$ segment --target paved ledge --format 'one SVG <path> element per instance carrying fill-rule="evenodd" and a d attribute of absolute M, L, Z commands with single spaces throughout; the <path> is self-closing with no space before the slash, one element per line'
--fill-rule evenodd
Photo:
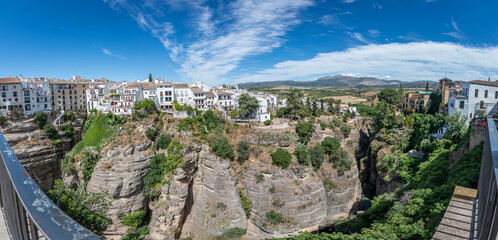
<path fill-rule="evenodd" d="M 456 187 L 451 200 L 443 218 L 440 223 L 436 232 L 432 239 L 436 240 L 468 240 L 470 236 L 472 215 L 474 201 L 476 197 L 477 190 L 456 186 Z"/>

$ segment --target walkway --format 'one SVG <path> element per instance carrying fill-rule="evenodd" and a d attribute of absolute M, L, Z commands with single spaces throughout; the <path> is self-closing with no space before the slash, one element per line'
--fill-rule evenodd
<path fill-rule="evenodd" d="M 2 209 L 0 206 L 0 239 L 10 239 L 9 235 L 8 235 L 6 226 L 4 220 L 3 211 L 2 213 Z"/>
<path fill-rule="evenodd" d="M 448 239 L 455 240 L 468 240 L 470 236 L 472 215 L 473 209 L 473 204 L 477 194 L 477 190 L 456 186 L 453 196 L 443 218 L 440 223 L 438 228 L 433 238 L 435 240 L 444 240 Z"/>

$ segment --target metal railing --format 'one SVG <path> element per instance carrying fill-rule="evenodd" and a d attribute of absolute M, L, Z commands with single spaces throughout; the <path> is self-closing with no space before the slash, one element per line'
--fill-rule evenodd
<path fill-rule="evenodd" d="M 477 196 L 477 217 L 476 236 L 478 240 L 485 239 L 496 239 L 498 231 L 498 152 L 498 132 L 495 121 L 494 119 L 488 118 L 487 123 L 488 129 L 483 150 Z"/>
<path fill-rule="evenodd" d="M 14 153 L 8 144 L 4 136 L 0 132 L 0 206 L 3 210 L 5 221 L 10 237 L 15 240 L 34 239 L 68 240 L 71 239 L 99 239 L 101 238 L 79 224 L 68 216 L 51 201 L 38 186 L 23 167 Z"/>

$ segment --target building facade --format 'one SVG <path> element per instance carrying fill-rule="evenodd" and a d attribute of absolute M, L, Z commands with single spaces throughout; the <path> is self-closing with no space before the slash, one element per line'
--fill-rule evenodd
<path fill-rule="evenodd" d="M 50 87 L 52 111 L 86 111 L 86 90 L 88 87 L 88 82 L 75 82 L 58 80 L 49 81 Z"/>
<path fill-rule="evenodd" d="M 467 117 L 467 124 L 472 119 L 480 116 L 491 116 L 497 113 L 498 91 L 498 82 L 485 81 L 479 80 L 475 80 L 462 84 L 462 91 L 450 96 L 449 101 L 448 112 L 451 116 L 457 113 Z"/>

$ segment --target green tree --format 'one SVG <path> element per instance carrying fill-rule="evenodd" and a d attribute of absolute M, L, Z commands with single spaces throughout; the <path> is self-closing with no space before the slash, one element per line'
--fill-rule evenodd
<path fill-rule="evenodd" d="M 158 149 L 167 149 L 172 140 L 172 139 L 171 135 L 167 134 L 161 134 L 157 142 L 157 145 Z"/>
<path fill-rule="evenodd" d="M 309 151 L 306 146 L 300 145 L 295 149 L 293 154 L 296 156 L 298 163 L 302 165 L 307 166 L 310 164 L 310 155 Z"/>
<path fill-rule="evenodd" d="M 149 76 L 148 80 L 150 81 L 148 82 L 153 82 L 153 80 L 150 72 Z"/>
<path fill-rule="evenodd" d="M 278 149 L 270 154 L 272 159 L 272 163 L 283 168 L 287 168 L 290 163 L 292 159 L 292 155 L 287 150 L 280 148 L 278 148 Z"/>
<path fill-rule="evenodd" d="M 230 115 L 231 117 L 236 118 L 240 116 L 240 115 L 236 110 L 232 110 L 230 113 Z"/>
<path fill-rule="evenodd" d="M 379 100 L 387 103 L 394 106 L 399 106 L 401 103 L 401 99 L 402 97 L 399 92 L 393 89 L 387 88 L 383 89 L 382 89 L 378 96 Z"/>
<path fill-rule="evenodd" d="M 250 146 L 249 142 L 243 140 L 237 143 L 237 155 L 238 161 L 242 163 L 248 159 L 250 154 Z"/>
<path fill-rule="evenodd" d="M 309 141 L 313 135 L 315 128 L 314 124 L 311 120 L 309 121 L 298 121 L 298 122 L 295 127 L 295 130 L 298 135 L 299 139 L 300 142 L 306 145 Z"/>
<path fill-rule="evenodd" d="M 43 126 L 44 131 L 45 135 L 49 138 L 52 139 L 56 138 L 58 135 L 57 129 L 50 123 L 48 123 Z"/>
<path fill-rule="evenodd" d="M 136 103 L 135 105 L 135 109 L 140 110 L 144 110 L 149 113 L 155 112 L 157 109 L 155 101 L 154 101 L 150 99 L 145 99 L 141 101 Z"/>
<path fill-rule="evenodd" d="M 256 112 L 258 110 L 259 106 L 258 100 L 254 97 L 249 96 L 249 94 L 242 94 L 239 99 L 239 113 L 241 117 L 246 118 L 252 117 Z"/>
<path fill-rule="evenodd" d="M 311 165 L 314 167 L 315 171 L 319 170 L 323 162 L 325 155 L 324 149 L 323 148 L 321 144 L 316 144 L 316 145 L 310 148 L 310 157 Z"/>
<path fill-rule="evenodd" d="M 95 146 L 87 146 L 89 147 L 85 147 L 79 155 L 80 160 L 82 164 L 83 171 L 82 172 L 84 176 L 86 181 L 89 181 L 93 173 L 94 168 L 100 158 L 100 156 L 99 152 Z"/>
<path fill-rule="evenodd" d="M 427 114 L 434 114 L 438 112 L 439 112 L 439 108 L 442 102 L 442 95 L 439 93 L 431 93 L 430 98 L 430 103 L 427 112 Z"/>
<path fill-rule="evenodd" d="M 68 184 L 64 183 L 62 180 L 56 179 L 54 183 L 53 189 L 47 191 L 47 196 L 62 210 L 73 219 L 88 229 L 99 235 L 103 233 L 112 222 L 111 218 L 107 217 L 107 210 L 111 204 L 112 198 L 106 193 L 94 193 L 86 192 L 83 185 L 79 185 L 77 189 L 71 189 Z"/>
<path fill-rule="evenodd" d="M 427 81 L 425 89 L 425 91 L 429 91 L 430 90 L 429 83 L 428 81 Z"/>
<path fill-rule="evenodd" d="M 324 151 L 326 154 L 330 154 L 337 150 L 341 147 L 341 143 L 339 139 L 335 137 L 331 137 L 327 136 L 322 142 L 321 144 L 322 144 Z"/>
<path fill-rule="evenodd" d="M 39 129 L 43 129 L 46 123 L 48 118 L 46 113 L 41 111 L 35 113 L 35 120 Z"/>
<path fill-rule="evenodd" d="M 450 139 L 454 142 L 459 142 L 463 140 L 464 139 L 468 138 L 468 132 L 469 134 L 468 128 L 466 124 L 467 118 L 467 116 L 463 116 L 458 112 L 457 112 L 453 115 L 446 115 L 445 117 L 445 121 L 449 127 L 446 133 L 446 139 Z"/>
<path fill-rule="evenodd" d="M 298 117 L 302 118 L 306 117 L 307 113 L 306 108 L 301 100 L 302 95 L 303 94 L 294 89 L 292 87 L 287 95 L 287 106 L 285 109 L 285 115 L 287 118 L 294 119 L 298 118 Z"/>
<path fill-rule="evenodd" d="M 232 146 L 228 141 L 226 137 L 220 134 L 212 134 L 209 140 L 209 144 L 214 154 L 223 159 L 227 159 L 232 160 L 234 159 L 234 151 Z"/>
<path fill-rule="evenodd" d="M 403 97 L 404 95 L 404 91 L 403 86 L 404 85 L 400 84 L 400 88 L 398 90 L 399 96 Z"/>
<path fill-rule="evenodd" d="M 159 134 L 159 130 L 156 126 L 155 128 L 149 128 L 146 130 L 146 134 L 147 138 L 148 138 L 152 141 L 155 141 L 157 137 Z"/>

